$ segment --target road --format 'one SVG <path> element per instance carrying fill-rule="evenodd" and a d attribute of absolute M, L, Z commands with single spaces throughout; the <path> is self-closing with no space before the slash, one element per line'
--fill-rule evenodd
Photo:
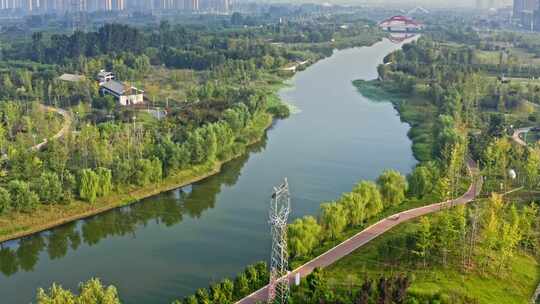
<path fill-rule="evenodd" d="M 474 180 L 466 193 L 462 196 L 456 199 L 412 209 L 398 213 L 381 220 L 367 228 L 307 263 L 294 270 L 281 280 L 288 280 L 291 285 L 294 281 L 295 274 L 299 273 L 301 277 L 305 277 L 311 273 L 315 268 L 323 268 L 332 264 L 368 243 L 372 240 L 400 224 L 406 222 L 424 215 L 437 212 L 446 207 L 466 204 L 474 200 L 480 191 L 482 179 L 477 179 L 479 172 L 477 165 L 474 161 L 468 160 L 467 165 L 470 173 Z M 268 293 L 268 285 L 237 302 L 236 304 L 254 304 L 260 301 L 266 301 Z"/>
<path fill-rule="evenodd" d="M 69 112 L 62 109 L 44 105 L 40 104 L 40 108 L 46 111 L 50 112 L 54 112 L 59 114 L 63 117 L 64 121 L 63 120 L 63 125 L 60 131 L 55 134 L 52 138 L 53 139 L 57 139 L 63 136 L 70 130 L 72 122 L 72 118 L 70 113 Z M 48 142 L 48 139 L 44 139 L 44 141 L 36 145 L 31 148 L 33 150 L 40 150 L 44 147 L 45 147 Z"/>

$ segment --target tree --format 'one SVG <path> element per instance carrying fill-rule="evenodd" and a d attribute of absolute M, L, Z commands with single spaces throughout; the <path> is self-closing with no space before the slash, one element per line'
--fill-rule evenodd
<path fill-rule="evenodd" d="M 250 290 L 249 286 L 249 282 L 247 277 L 243 272 L 236 277 L 234 285 L 234 295 L 236 299 L 240 299 L 245 296 L 249 294 Z"/>
<path fill-rule="evenodd" d="M 386 170 L 377 180 L 378 185 L 384 202 L 392 206 L 402 203 L 405 198 L 405 194 L 407 190 L 407 183 L 406 178 L 397 171 L 393 170 Z"/>
<path fill-rule="evenodd" d="M 375 183 L 368 181 L 363 181 L 354 187 L 353 192 L 358 194 L 364 199 L 366 208 L 366 217 L 371 217 L 375 216 L 382 211 L 384 207 L 382 202 L 382 198 L 380 193 Z"/>
<path fill-rule="evenodd" d="M 0 187 L 0 214 L 6 213 L 10 211 L 12 207 L 11 199 L 9 191 L 2 187 Z"/>
<path fill-rule="evenodd" d="M 432 238 L 431 223 L 428 217 L 423 216 L 420 220 L 419 228 L 416 235 L 415 250 L 413 250 L 413 253 L 422 259 L 424 267 L 426 267 L 426 260 L 430 250 L 432 247 Z"/>
<path fill-rule="evenodd" d="M 339 203 L 343 205 L 346 211 L 349 225 L 353 226 L 357 226 L 363 223 L 366 217 L 366 202 L 359 193 L 352 192 L 344 194 L 340 199 Z"/>
<path fill-rule="evenodd" d="M 30 190 L 29 184 L 23 181 L 18 180 L 14 180 L 8 183 L 8 187 L 12 201 L 12 205 L 16 210 L 21 211 L 27 212 L 31 211 L 36 208 L 39 202 L 39 198 L 37 194 Z"/>
<path fill-rule="evenodd" d="M 309 255 L 312 251 L 320 242 L 320 237 L 322 229 L 317 222 L 316 219 L 310 216 L 306 216 L 303 218 L 297 219 L 292 223 L 288 225 L 288 240 L 290 252 L 292 257 L 299 257 Z"/>
<path fill-rule="evenodd" d="M 100 185 L 99 186 L 100 178 L 96 173 L 90 169 L 83 169 L 81 173 L 80 185 L 79 186 L 79 195 L 82 199 L 92 203 L 95 201 L 98 196 Z"/>
<path fill-rule="evenodd" d="M 79 285 L 79 295 L 75 295 L 68 290 L 64 290 L 61 286 L 54 283 L 51 288 L 47 291 L 40 288 L 37 292 L 37 303 L 40 304 L 121 304 L 116 288 L 113 286 L 103 286 L 99 279 L 95 279 L 95 278 Z"/>
<path fill-rule="evenodd" d="M 408 177 L 409 193 L 413 196 L 418 198 L 422 198 L 431 192 L 433 188 L 432 179 L 428 168 L 424 166 L 417 166 L 413 171 Z"/>
<path fill-rule="evenodd" d="M 332 203 L 326 203 L 321 205 L 321 210 L 320 221 L 324 231 L 325 231 L 326 238 L 334 240 L 338 239 L 345 228 L 347 224 L 347 215 L 344 207 L 340 204 L 334 202 Z"/>
<path fill-rule="evenodd" d="M 311 273 L 306 277 L 306 281 L 308 286 L 311 300 L 310 303 L 320 302 L 326 300 L 329 295 L 329 291 L 324 271 L 320 268 L 315 268 L 312 273 Z"/>
<path fill-rule="evenodd" d="M 106 196 L 107 195 L 111 192 L 112 188 L 112 174 L 111 170 L 104 168 L 100 167 L 96 169 L 96 174 L 98 178 L 99 182 L 99 184 L 98 182 L 99 187 L 96 193 L 98 197 Z"/>
<path fill-rule="evenodd" d="M 540 179 L 540 150 L 536 149 L 530 151 L 524 166 L 526 181 L 526 185 L 529 189 L 533 189 L 538 186 Z"/>
<path fill-rule="evenodd" d="M 211 304 L 211 301 L 207 290 L 203 288 L 199 288 L 196 292 L 196 297 L 199 304 Z"/>
<path fill-rule="evenodd" d="M 446 266 L 447 258 L 448 254 L 451 250 L 454 244 L 453 243 L 455 234 L 455 230 L 450 214 L 448 210 L 444 210 L 441 214 L 438 221 L 433 233 L 435 241 L 433 245 L 441 253 L 442 257 L 442 264 Z"/>
<path fill-rule="evenodd" d="M 64 199 L 63 190 L 63 186 L 57 174 L 53 172 L 43 172 L 39 178 L 34 182 L 32 187 L 38 195 L 40 199 L 43 203 L 61 203 Z"/>

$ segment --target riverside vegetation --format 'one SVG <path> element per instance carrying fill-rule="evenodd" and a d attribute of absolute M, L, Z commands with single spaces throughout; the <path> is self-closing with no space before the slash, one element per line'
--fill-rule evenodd
<path fill-rule="evenodd" d="M 539 232 L 539 208 L 535 202 L 540 181 L 540 154 L 536 145 L 522 147 L 511 142 L 512 126 L 535 125 L 539 113 L 536 106 L 539 83 L 522 77 L 519 65 L 511 62 L 501 62 L 497 67 L 479 62 L 482 50 L 507 35 L 481 35 L 466 27 L 452 27 L 447 24 L 387 57 L 379 69 L 380 80 L 371 82 L 355 81 L 361 93 L 393 101 L 403 120 L 411 124 L 410 135 L 415 156 L 421 161 L 407 179 L 392 171 L 385 172 L 376 182 L 360 182 L 351 193 L 345 193 L 337 201 L 321 205 L 319 217 L 306 217 L 289 224 L 289 246 L 293 268 L 332 247 L 378 219 L 401 210 L 458 196 L 471 181 L 465 175 L 464 163 L 466 154 L 472 156 L 481 164 L 484 186 L 481 198 L 470 207 L 461 206 L 447 209 L 436 215 L 425 216 L 414 222 L 401 225 L 323 271 L 316 270 L 292 290 L 290 303 L 522 303 L 529 301 L 540 279 L 538 260 Z M 503 81 L 500 74 L 517 71 L 511 82 Z M 526 75 L 535 76 L 535 67 L 529 67 Z M 194 298 L 199 301 L 183 303 L 209 303 L 206 299 Z M 517 178 L 511 178 L 510 170 L 516 173 Z M 528 50 L 519 49 L 529 58 Z M 502 195 L 512 189 L 512 194 Z"/>
<path fill-rule="evenodd" d="M 24 123 L 14 122 L 9 108 L 4 107 L 0 136 L 1 150 L 8 155 L 2 162 L 3 173 L 0 183 L 0 240 L 10 239 L 135 201 L 141 198 L 199 180 L 220 170 L 221 164 L 243 153 L 248 145 L 260 139 L 273 118 L 282 118 L 288 116 L 288 108 L 280 102 L 275 93 L 290 72 L 281 71 L 282 66 L 299 61 L 317 60 L 331 54 L 334 43 L 344 46 L 370 44 L 380 39 L 380 32 L 361 19 L 350 20 L 352 26 L 346 29 L 337 29 L 331 25 L 342 17 L 335 15 L 336 19 L 322 20 L 313 27 L 304 27 L 294 23 L 278 26 L 282 30 L 276 32 L 274 25 L 246 27 L 231 23 L 225 27 L 206 28 L 162 22 L 158 27 L 138 28 L 117 24 L 108 24 L 92 32 L 77 32 L 70 35 L 36 32 L 31 38 L 14 41 L 3 40 L 0 82 L 3 88 L 0 98 L 26 110 L 35 101 L 71 110 L 74 117 L 73 131 L 60 139 L 50 141 L 43 151 L 28 150 L 18 138 L 28 137 Z M 157 119 L 144 110 L 117 106 L 111 98 L 99 94 L 97 84 L 92 79 L 101 68 L 113 71 L 117 78 L 148 90 L 149 103 L 167 110 L 166 118 Z M 57 76 L 64 72 L 85 75 L 85 79 L 74 83 L 61 81 Z M 312 34 L 309 39 L 299 38 L 306 30 Z M 170 79 L 164 80 L 163 75 L 177 79 L 172 86 Z M 163 86 L 165 93 L 161 93 L 160 81 L 166 82 Z"/>
<path fill-rule="evenodd" d="M 405 177 L 391 170 L 384 172 L 376 182 L 362 181 L 349 193 L 344 194 L 336 201 L 323 204 L 318 218 L 307 217 L 294 221 L 289 227 L 289 242 L 292 265 L 298 265 L 338 243 L 374 221 L 400 210 L 459 196 L 472 180 L 465 174 L 465 157 L 470 155 L 481 164 L 484 180 L 483 197 L 471 207 L 457 207 L 445 210 L 438 215 L 422 217 L 419 221 L 402 225 L 324 271 L 318 269 L 292 291 L 290 303 L 522 303 L 528 300 L 539 280 L 538 263 L 538 207 L 533 202 L 540 180 L 540 153 L 536 147 L 521 147 L 513 144 L 508 137 L 510 126 L 536 122 L 537 108 L 528 104 L 535 101 L 536 84 L 529 81 L 504 82 L 498 79 L 500 71 L 513 71 L 502 63 L 496 70 L 477 61 L 477 56 L 492 36 L 481 36 L 468 27 L 450 27 L 448 22 L 445 27 L 429 32 L 417 41 L 388 56 L 379 69 L 380 80 L 372 83 L 355 82 L 362 92 L 386 91 L 406 122 L 410 123 L 415 155 L 421 161 L 411 174 Z M 260 278 L 266 278 L 267 273 L 253 266 L 234 281 L 226 280 L 185 299 L 181 303 L 231 303 L 261 286 Z M 524 186 L 521 190 L 507 197 L 499 194 Z M 509 173 L 510 168 L 518 174 L 515 180 Z M 54 298 L 54 290 L 50 289 L 48 297 Z M 109 303 L 119 303 L 117 297 Z"/>

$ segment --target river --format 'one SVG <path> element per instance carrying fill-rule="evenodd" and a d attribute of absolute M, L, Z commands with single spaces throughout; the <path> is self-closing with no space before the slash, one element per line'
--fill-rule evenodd
<path fill-rule="evenodd" d="M 0 244 L 0 302 L 5 303 L 28 303 L 33 300 L 37 288 L 50 286 L 54 282 L 76 290 L 78 283 L 95 276 L 107 283 L 116 285 L 124 303 L 169 303 L 226 276 L 233 276 L 247 265 L 269 257 L 270 240 L 267 212 L 272 186 L 281 182 L 283 177 L 288 177 L 292 196 L 292 218 L 317 213 L 320 202 L 337 198 L 342 193 L 348 191 L 361 179 L 375 179 L 384 169 L 393 168 L 408 174 L 416 162 L 412 156 L 411 143 L 406 135 L 409 127 L 401 121 L 390 103 L 372 101 L 359 94 L 350 81 L 357 79 L 373 79 L 377 77 L 376 67 L 385 55 L 401 46 L 385 40 L 372 46 L 342 50 L 296 74 L 288 87 L 279 92 L 281 97 L 299 110 L 289 118 L 275 123 L 268 131 L 263 141 L 252 147 L 249 153 L 225 165 L 222 172 L 201 182 L 143 200 L 135 204 L 72 223 L 22 239 Z"/>

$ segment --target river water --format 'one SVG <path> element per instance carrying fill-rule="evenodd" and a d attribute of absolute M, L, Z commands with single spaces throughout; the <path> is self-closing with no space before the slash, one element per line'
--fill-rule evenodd
<path fill-rule="evenodd" d="M 193 293 L 195 289 L 234 275 L 247 265 L 269 257 L 270 241 L 267 213 L 272 186 L 280 183 L 283 177 L 288 177 L 292 196 L 292 218 L 317 213 L 320 202 L 336 199 L 342 193 L 348 191 L 361 179 L 375 179 L 384 169 L 393 168 L 405 173 L 409 173 L 415 163 L 407 133 L 409 127 L 401 121 L 390 103 L 372 101 L 359 94 L 350 82 L 356 79 L 373 79 L 377 77 L 376 67 L 388 53 L 401 46 L 386 40 L 369 47 L 343 50 L 297 74 L 290 82 L 291 86 L 280 91 L 280 96 L 299 110 L 288 119 L 279 121 L 267 132 L 263 141 L 252 147 L 250 153 L 225 165 L 222 172 L 199 183 L 149 198 L 130 206 L 114 210 L 19 240 L 3 243 L 0 252 L 0 303 L 29 303 L 34 299 L 36 288 L 49 286 L 54 282 L 75 290 L 79 282 L 95 277 L 101 278 L 104 282 L 116 285 L 124 303 L 169 303 L 174 299 Z"/>

